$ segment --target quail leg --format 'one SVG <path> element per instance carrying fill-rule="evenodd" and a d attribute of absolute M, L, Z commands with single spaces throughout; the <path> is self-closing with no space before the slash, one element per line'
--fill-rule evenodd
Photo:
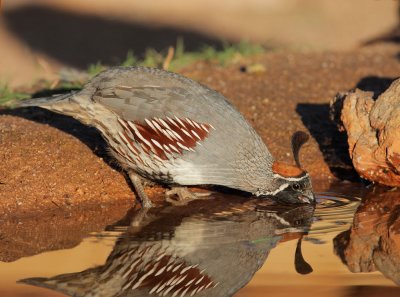
<path fill-rule="evenodd" d="M 208 197 L 212 193 L 194 193 L 190 191 L 187 187 L 172 187 L 170 191 L 166 191 L 165 196 L 166 194 L 166 201 L 174 205 L 178 206 L 185 205 L 191 201 L 201 199 L 208 199 Z M 176 195 L 178 199 L 172 199 L 171 196 L 173 196 Z"/>
<path fill-rule="evenodd" d="M 147 209 L 152 207 L 152 203 L 145 192 L 143 187 L 141 178 L 134 172 L 133 171 L 129 171 L 128 174 L 133 184 L 137 195 L 143 208 Z"/>

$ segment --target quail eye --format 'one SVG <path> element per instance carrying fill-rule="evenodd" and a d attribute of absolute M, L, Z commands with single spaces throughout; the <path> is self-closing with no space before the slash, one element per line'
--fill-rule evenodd
<path fill-rule="evenodd" d="M 292 185 L 292 189 L 297 191 L 300 190 L 301 186 L 297 183 L 296 183 Z"/>

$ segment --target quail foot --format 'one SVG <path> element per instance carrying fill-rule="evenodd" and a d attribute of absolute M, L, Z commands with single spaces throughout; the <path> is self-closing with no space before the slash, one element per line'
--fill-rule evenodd
<path fill-rule="evenodd" d="M 157 69 L 142 67 L 114 67 L 100 73 L 87 83 L 82 90 L 46 98 L 31 99 L 21 103 L 21 106 L 38 106 L 52 111 L 71 116 L 85 124 L 96 127 L 102 134 L 109 146 L 111 152 L 123 169 L 127 171 L 136 191 L 144 207 L 151 207 L 151 202 L 144 191 L 141 180 L 143 178 L 173 186 L 208 185 L 217 185 L 249 192 L 260 197 L 271 197 L 285 203 L 314 203 L 310 176 L 301 168 L 298 156 L 301 145 L 306 141 L 308 136 L 301 132 L 295 133 L 292 139 L 292 145 L 296 166 L 287 165 L 275 161 L 261 138 L 245 119 L 224 96 L 213 90 L 181 75 Z"/>

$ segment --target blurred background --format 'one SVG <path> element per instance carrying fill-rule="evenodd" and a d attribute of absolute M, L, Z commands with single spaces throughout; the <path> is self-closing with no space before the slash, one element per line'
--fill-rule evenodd
<path fill-rule="evenodd" d="M 312 177 L 320 180 L 314 184 L 316 190 L 328 189 L 328 182 L 337 178 L 346 180 L 345 171 L 354 171 L 348 156 L 346 140 L 329 118 L 329 102 L 339 92 L 355 87 L 374 90 L 374 86 L 386 86 L 400 73 L 399 48 L 392 49 L 390 44 L 364 51 L 365 46 L 381 41 L 396 42 L 400 40 L 399 17 L 399 1 L 391 0 L 119 0 L 0 0 L 0 103 L 44 89 L 69 88 L 66 84 L 60 86 L 60 80 L 81 83 L 104 67 L 114 65 L 141 65 L 161 67 L 166 60 L 170 49 L 174 47 L 174 59 L 168 69 L 177 71 L 198 61 L 218 60 L 217 64 L 207 65 L 200 69 L 188 67 L 181 72 L 214 88 L 230 98 L 266 141 L 274 156 L 292 162 L 288 133 L 301 129 L 309 131 L 313 138 L 304 157 Z M 0 151 L 5 155 L 0 164 L 0 181 L 7 181 L 0 200 L 12 202 L 4 206 L 15 216 L 23 211 L 30 212 L 42 201 L 45 209 L 53 211 L 53 202 L 69 210 L 61 188 L 53 187 L 52 199 L 43 199 L 42 193 L 49 193 L 48 184 L 65 184 L 73 189 L 85 186 L 56 174 L 48 174 L 45 169 L 59 163 L 59 171 L 64 173 L 66 164 L 81 164 L 92 178 L 94 172 L 101 172 L 98 179 L 90 180 L 84 194 L 73 193 L 72 202 L 77 205 L 88 197 L 97 206 L 101 196 L 104 205 L 118 199 L 131 206 L 132 193 L 121 175 L 99 161 L 92 149 L 83 151 L 85 140 L 81 143 L 46 125 L 36 126 L 25 118 L 59 127 L 67 127 L 63 119 L 47 114 L 12 111 L 2 117 L 3 127 Z M 363 296 L 379 296 L 369 287 L 391 289 L 392 282 L 382 278 L 379 273 L 354 276 L 332 252 L 333 234 L 329 234 L 321 247 L 305 242 L 306 257 L 312 258 L 317 273 L 307 279 L 295 273 L 292 261 L 296 243 L 292 241 L 273 251 L 270 262 L 238 296 L 265 296 L 264 281 L 271 281 L 270 292 L 272 296 L 310 295 L 310 290 L 302 290 L 286 284 L 314 286 L 314 292 L 323 292 L 325 296 L 358 296 L 356 289 L 367 288 Z M 112 248 L 112 242 L 102 250 L 95 244 L 85 243 L 78 245 L 83 236 L 78 234 L 73 240 L 49 236 L 49 245 L 34 251 L 30 246 L 26 258 L 0 265 L 0 296 L 62 296 L 42 290 L 32 294 L 32 288 L 15 285 L 15 280 L 25 277 L 42 276 L 77 271 L 102 263 Z M 28 236 L 19 238 L 14 231 L 30 225 L 13 220 L 7 233 L 2 226 L 0 239 L 9 238 L 23 244 L 37 237 L 26 227 Z M 217 67 L 240 57 L 267 52 L 267 54 L 238 67 Z M 116 219 L 107 214 L 100 218 L 102 223 L 90 230 L 97 233 Z M 70 219 L 71 230 L 81 230 L 82 221 Z M 21 176 L 13 175 L 15 168 L 25 168 L 27 160 L 32 161 Z M 37 152 L 45 152 L 50 165 L 46 165 L 40 157 L 35 157 Z M 75 131 L 89 132 L 81 126 L 64 131 L 76 136 Z M 66 251 L 38 254 L 44 251 L 62 248 Z M 15 204 L 14 197 L 24 197 L 23 204 Z M 60 233 L 74 233 L 60 224 Z M 71 168 L 71 177 L 77 175 L 81 168 Z M 6 252 L 15 253 L 15 248 L 4 245 Z M 115 184 L 104 185 L 103 180 L 115 180 Z M 47 227 L 36 232 L 41 235 L 49 232 Z M 23 180 L 26 192 L 18 193 Z M 22 152 L 20 159 L 12 159 L 16 152 Z M 90 166 L 83 166 L 82 159 L 89 159 Z M 37 179 L 29 179 L 34 168 Z M 60 145 L 74 142 L 61 150 Z M 20 135 L 26 135 L 26 143 L 21 140 Z M 246 75 L 242 72 L 264 72 Z M 399 296 L 397 291 L 388 296 Z"/>
<path fill-rule="evenodd" d="M 0 22 L 0 81 L 11 87 L 18 87 L 34 84 L 41 79 L 54 79 L 62 67 L 72 67 L 84 70 L 94 63 L 113 65 L 122 63 L 129 53 L 140 59 L 144 59 L 150 48 L 162 54 L 171 46 L 175 46 L 180 39 L 186 52 L 200 51 L 206 44 L 216 49 L 222 49 L 226 42 L 248 41 L 259 44 L 271 49 L 286 49 L 306 51 L 339 50 L 350 50 L 381 35 L 396 29 L 398 22 L 398 1 L 392 0 L 231 0 L 171 0 L 167 1 L 159 0 L 120 0 L 116 1 L 100 0 L 3 0 Z"/>

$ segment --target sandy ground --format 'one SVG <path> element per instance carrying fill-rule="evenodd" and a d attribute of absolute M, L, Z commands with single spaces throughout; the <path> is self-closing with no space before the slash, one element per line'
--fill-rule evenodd
<path fill-rule="evenodd" d="M 4 227 L 0 232 L 0 238 L 7 239 L 15 248 L 26 236 L 27 229 L 38 235 L 48 232 L 49 224 L 58 226 L 57 232 L 70 234 L 68 238 L 57 243 L 37 241 L 42 243 L 23 251 L 6 246 L 0 255 L 3 260 L 10 260 L 47 249 L 52 249 L 77 244 L 87 231 L 100 231 L 127 212 L 134 202 L 134 195 L 122 172 L 108 156 L 102 140 L 97 131 L 87 127 L 70 118 L 58 115 L 39 109 L 0 110 L 0 221 Z M 394 45 L 378 45 L 350 52 L 310 53 L 276 52 L 267 53 L 224 68 L 212 63 L 198 63 L 182 71 L 182 73 L 223 93 L 245 116 L 260 134 L 276 159 L 292 163 L 289 138 L 295 130 L 306 130 L 313 136 L 302 152 L 301 159 L 304 166 L 310 173 L 317 191 L 329 189 L 331 183 L 343 180 L 358 180 L 347 157 L 346 141 L 329 119 L 329 102 L 337 92 L 357 87 L 367 90 L 379 90 L 400 73 L 400 64 L 397 57 L 399 48 Z M 163 188 L 147 188 L 150 197 L 160 203 L 163 199 Z M 249 73 L 245 70 L 256 63 L 263 65 L 266 71 L 259 73 Z M 13 244 L 12 238 L 17 239 Z M 21 223 L 25 224 L 21 230 Z"/>
<path fill-rule="evenodd" d="M 101 0 L 38 0 L 33 2 L 25 0 L 14 0 L 2 2 L 2 16 L 0 20 L 0 83 L 6 82 L 12 86 L 30 85 L 43 78 L 54 79 L 60 67 L 70 66 L 85 69 L 90 64 L 100 61 L 107 64 L 115 64 L 123 60 L 129 50 L 140 56 L 149 48 L 162 50 L 175 45 L 178 37 L 184 38 L 187 51 L 198 50 L 205 44 L 222 47 L 222 40 L 231 41 L 249 40 L 277 48 L 282 48 L 317 50 L 350 50 L 371 39 L 398 26 L 398 1 L 352 0 L 219 0 L 174 0 L 166 2 L 162 0 L 150 1 L 142 0 L 138 1 L 122 0 L 115 1 Z"/>

